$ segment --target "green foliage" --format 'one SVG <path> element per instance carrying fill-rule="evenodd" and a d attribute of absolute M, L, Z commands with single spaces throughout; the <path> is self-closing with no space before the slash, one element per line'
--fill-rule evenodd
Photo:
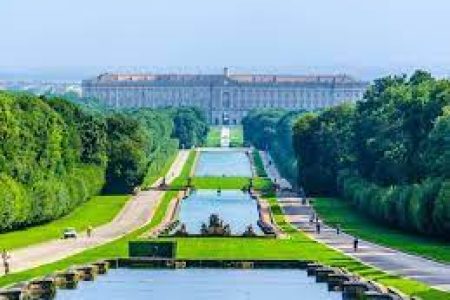
<path fill-rule="evenodd" d="M 258 150 L 254 149 L 252 153 L 253 161 L 257 176 L 260 177 L 267 177 L 267 174 L 265 170 L 264 165 Z"/>
<path fill-rule="evenodd" d="M 205 144 L 207 138 L 209 127 L 205 116 L 202 110 L 194 107 L 180 107 L 182 108 L 173 109 L 173 123 L 174 121 L 173 137 L 177 138 L 180 144 L 183 148 L 188 149 L 195 146 L 200 146 Z"/>
<path fill-rule="evenodd" d="M 178 146 L 178 142 L 171 137 L 174 126 L 172 121 L 170 112 L 166 110 L 139 109 L 109 115 L 106 120 L 107 125 L 108 145 L 107 184 L 105 191 L 111 193 L 126 193 L 131 191 L 145 180 L 144 186 L 152 183 L 152 177 L 159 176 L 161 169 L 165 167 L 166 162 L 173 156 Z"/>
<path fill-rule="evenodd" d="M 166 166 L 166 162 L 174 155 L 178 147 L 178 141 L 172 137 L 175 128 L 173 119 L 188 120 L 192 117 L 199 118 L 191 129 L 197 142 L 207 135 L 201 127 L 205 123 L 201 114 L 195 110 L 183 109 L 178 112 L 166 109 L 156 110 L 149 109 L 131 110 L 121 112 L 102 110 L 91 111 L 88 106 L 82 105 L 83 101 L 79 99 L 69 101 L 58 97 L 40 97 L 23 93 L 0 92 L 0 232 L 12 230 L 50 221 L 65 215 L 92 196 L 102 191 L 126 193 L 132 190 L 146 179 L 148 184 L 154 180 Z"/>
<path fill-rule="evenodd" d="M 438 207 L 436 202 L 439 194 L 444 193 L 445 185 L 442 184 L 440 179 L 430 179 L 426 180 L 420 184 L 400 185 L 396 185 L 387 187 L 382 187 L 368 181 L 357 176 L 352 176 L 342 172 L 338 179 L 338 184 L 342 194 L 345 199 L 350 201 L 360 210 L 379 220 L 385 224 L 411 231 L 429 234 L 436 234 L 444 231 L 442 226 L 446 223 L 433 216 L 437 211 L 445 212 Z"/>
<path fill-rule="evenodd" d="M 292 137 L 293 133 L 292 129 L 295 119 L 303 112 L 288 112 L 283 110 L 273 109 L 251 111 L 243 120 L 244 141 L 251 144 L 261 150 L 268 150 L 270 153 L 282 175 L 294 183 L 297 177 L 297 163 L 293 147 L 293 142 Z"/>
<path fill-rule="evenodd" d="M 53 239 L 57 239 L 61 238 L 63 230 L 68 227 L 73 227 L 79 232 L 83 232 L 90 226 L 96 227 L 110 222 L 119 212 L 130 198 L 128 195 L 123 195 L 119 196 L 94 196 L 88 201 L 79 205 L 68 214 L 66 216 L 39 226 L 29 227 L 22 230 L 11 231 L 0 235 L 0 250 L 5 248 L 10 250 L 25 247 L 47 241 Z"/>
<path fill-rule="evenodd" d="M 353 205 L 349 201 L 333 198 L 315 198 L 313 202 L 313 206 L 325 223 L 333 227 L 338 224 L 345 232 L 361 238 L 365 240 L 392 248 L 398 249 L 405 252 L 423 256 L 448 263 L 450 260 L 450 243 L 431 237 L 413 233 L 406 232 L 402 230 L 394 228 L 387 223 L 381 224 L 375 220 L 369 218 L 355 210 Z"/>
<path fill-rule="evenodd" d="M 83 120 L 89 117 L 86 113 L 79 111 L 77 107 L 67 103 L 60 99 L 54 99 L 48 102 L 35 96 L 22 93 L 12 93 L 0 92 L 0 101 L 0 175 L 1 195 L 0 214 L 1 218 L 0 231 L 10 230 L 55 219 L 67 213 L 94 194 L 98 193 L 104 184 L 104 169 L 101 158 L 94 162 L 83 157 L 84 141 L 87 132 L 82 130 Z M 104 156 L 104 150 L 95 148 L 90 153 L 100 158 Z"/>
<path fill-rule="evenodd" d="M 437 227 L 437 231 L 444 236 L 448 238 L 448 234 L 450 231 L 450 181 L 447 181 L 442 184 L 442 187 L 437 197 L 435 205 L 433 211 L 433 220 Z"/>
<path fill-rule="evenodd" d="M 362 211 L 380 221 L 406 230 L 429 234 L 439 234 L 445 237 L 445 205 L 438 201 L 438 196 L 446 193 L 440 192 L 442 179 L 449 178 L 450 172 L 450 80 L 436 80 L 427 73 L 419 70 L 409 78 L 402 76 L 387 77 L 377 80 L 369 88 L 363 100 L 354 105 L 342 105 L 328 109 L 318 114 L 307 114 L 297 120 L 294 127 L 294 146 L 298 161 L 299 183 L 309 194 L 328 195 L 340 194 L 351 202 Z"/>

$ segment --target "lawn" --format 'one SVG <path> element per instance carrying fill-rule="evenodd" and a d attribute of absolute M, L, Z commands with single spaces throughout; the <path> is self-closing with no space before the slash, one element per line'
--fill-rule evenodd
<path fill-rule="evenodd" d="M 157 180 L 161 177 L 167 174 L 173 163 L 178 154 L 178 151 L 174 151 L 169 157 L 169 158 L 164 161 L 162 161 L 158 163 L 154 163 L 151 168 L 149 168 L 141 186 L 144 188 L 148 188 L 149 187 Z"/>
<path fill-rule="evenodd" d="M 152 219 L 149 224 L 119 239 L 91 249 L 86 250 L 78 254 L 66 258 L 59 261 L 24 271 L 10 274 L 7 276 L 0 277 L 0 288 L 11 284 L 52 273 L 58 270 L 63 270 L 75 265 L 81 265 L 97 261 L 97 260 L 104 259 L 122 257 L 128 257 L 128 242 L 139 238 L 160 223 L 165 215 L 171 200 L 177 195 L 178 191 L 168 191 L 163 196 L 158 206 Z M 195 151 L 191 151 L 188 160 L 191 164 L 186 163 L 183 167 L 181 174 L 177 179 L 180 179 L 189 175 L 193 160 L 195 157 Z"/>
<path fill-rule="evenodd" d="M 450 242 L 446 242 L 439 240 L 422 236 L 391 228 L 380 223 L 372 220 L 352 207 L 351 204 L 343 200 L 332 198 L 316 198 L 314 202 L 314 207 L 327 224 L 333 225 L 340 224 L 341 228 L 350 234 L 358 236 L 363 239 L 379 244 L 394 248 L 406 252 L 411 253 L 446 262 L 450 262 Z"/>
<path fill-rule="evenodd" d="M 11 274 L 7 276 L 0 277 L 0 287 L 2 287 L 10 284 L 53 273 L 57 270 L 63 270 L 75 265 L 81 265 L 94 262 L 101 259 L 124 257 L 128 257 L 128 241 L 136 239 L 160 223 L 166 212 L 171 199 L 176 196 L 177 192 L 171 191 L 165 193 L 158 207 L 154 216 L 148 225 L 115 241 L 87 250 L 59 261 L 21 272 Z"/>
<path fill-rule="evenodd" d="M 206 142 L 206 146 L 209 147 L 220 147 L 221 128 L 221 126 L 211 126 L 207 136 Z"/>
<path fill-rule="evenodd" d="M 311 239 L 303 233 L 298 231 L 287 223 L 275 198 L 268 198 L 272 210 L 276 221 L 282 230 L 290 235 L 288 239 L 278 239 L 212 238 L 205 239 L 199 238 L 177 238 L 177 258 L 184 259 L 274 259 L 290 259 L 313 260 L 332 266 L 343 267 L 368 279 L 377 281 L 385 285 L 394 287 L 408 294 L 418 296 L 425 300 L 439 300 L 450 299 L 450 294 L 433 289 L 423 283 L 387 274 L 379 270 L 364 264 Z"/>
<path fill-rule="evenodd" d="M 243 129 L 241 125 L 232 125 L 234 126 L 230 126 L 230 146 L 233 147 L 242 147 L 244 142 L 243 139 Z"/>
<path fill-rule="evenodd" d="M 24 247 L 54 239 L 61 238 L 62 232 L 66 227 L 74 227 L 78 232 L 85 231 L 88 226 L 96 227 L 110 222 L 119 212 L 130 198 L 129 194 L 119 196 L 94 196 L 88 201 L 80 205 L 69 214 L 59 219 L 39 226 L 29 227 L 25 229 L 0 234 L 0 249 L 6 248 L 10 250 Z"/>
<path fill-rule="evenodd" d="M 244 177 L 192 177 L 191 184 L 197 189 L 240 189 L 248 187 L 250 178 Z M 255 190 L 266 190 L 271 188 L 272 186 L 270 179 L 266 178 L 253 178 L 253 182 Z M 187 179 L 175 181 L 172 187 L 181 188 L 187 184 Z"/>
<path fill-rule="evenodd" d="M 177 238 L 177 258 L 244 259 L 306 259 L 315 260 L 328 265 L 345 267 L 350 271 L 380 282 L 386 285 L 395 287 L 408 294 L 419 296 L 425 300 L 439 300 L 450 299 L 450 294 L 432 289 L 419 282 L 390 275 L 361 263 L 345 255 L 311 239 L 303 233 L 298 231 L 287 222 L 275 198 L 268 198 L 275 219 L 279 226 L 290 236 L 286 239 L 280 239 L 210 238 L 206 239 L 196 238 Z M 126 257 L 128 253 L 128 241 L 137 239 L 161 222 L 167 210 L 170 200 L 177 194 L 173 190 L 164 195 L 150 224 L 118 240 L 67 258 L 63 260 L 27 271 L 10 275 L 0 278 L 0 286 L 40 276 L 75 265 L 84 264 L 101 259 L 119 257 Z M 183 181 L 190 172 L 191 164 L 186 164 L 178 181 Z"/>
<path fill-rule="evenodd" d="M 267 173 L 266 173 L 264 165 L 262 159 L 258 150 L 254 148 L 252 154 L 254 166 L 258 177 L 267 177 Z"/>

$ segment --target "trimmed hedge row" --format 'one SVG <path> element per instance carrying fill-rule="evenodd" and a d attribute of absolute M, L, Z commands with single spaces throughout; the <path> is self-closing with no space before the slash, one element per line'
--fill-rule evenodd
<path fill-rule="evenodd" d="M 338 187 L 342 196 L 353 203 L 359 210 L 380 221 L 405 230 L 420 233 L 434 235 L 439 235 L 445 238 L 450 238 L 448 234 L 450 227 L 450 181 L 443 182 L 438 178 L 428 179 L 419 184 L 399 185 L 395 185 L 387 187 L 382 187 L 356 176 L 352 176 L 342 172 L 338 178 Z"/>
<path fill-rule="evenodd" d="M 5 231 L 30 225 L 49 221 L 60 217 L 68 213 L 77 206 L 90 198 L 91 196 L 99 193 L 103 187 L 104 183 L 104 168 L 97 166 L 83 166 L 74 170 L 69 174 L 59 178 L 49 178 L 45 180 L 38 181 L 31 186 L 25 186 L 4 173 L 0 174 L 0 212 L 0 231 Z"/>

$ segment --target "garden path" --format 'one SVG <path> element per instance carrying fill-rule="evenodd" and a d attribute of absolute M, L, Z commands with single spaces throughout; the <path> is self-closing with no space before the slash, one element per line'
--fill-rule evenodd
<path fill-rule="evenodd" d="M 315 213 L 307 200 L 304 204 L 301 197 L 279 197 L 278 201 L 288 221 L 293 225 L 304 232 L 312 238 L 365 263 L 378 268 L 391 274 L 403 276 L 425 283 L 430 286 L 441 290 L 450 291 L 450 265 L 433 261 L 419 256 L 409 254 L 393 249 L 359 239 L 358 250 L 354 252 L 353 245 L 354 237 L 343 232 L 338 235 L 335 228 L 331 228 L 325 224 L 319 219 L 321 226 L 320 234 L 316 232 L 316 227 L 315 223 L 310 223 L 310 217 Z M 272 180 L 277 179 L 277 182 L 282 182 L 282 179 L 278 172 L 274 163 L 269 166 L 268 162 L 269 156 L 264 151 L 261 156 L 264 162 L 268 175 Z"/>
<path fill-rule="evenodd" d="M 147 191 L 141 191 L 130 200 L 116 217 L 114 220 L 107 224 L 94 229 L 91 237 L 89 239 L 85 233 L 81 233 L 77 239 L 63 239 L 50 241 L 10 252 L 11 257 L 10 264 L 11 272 L 18 272 L 45 264 L 51 263 L 83 251 L 90 248 L 96 247 L 117 239 L 146 225 L 151 221 L 154 211 L 165 192 L 156 189 Z M 178 177 L 189 155 L 189 150 L 182 150 L 178 154 L 171 167 L 166 177 L 166 182 L 170 183 L 174 178 Z M 3 264 L 0 264 L 0 276 L 4 275 Z M 162 178 L 153 184 L 156 186 L 161 183 Z"/>

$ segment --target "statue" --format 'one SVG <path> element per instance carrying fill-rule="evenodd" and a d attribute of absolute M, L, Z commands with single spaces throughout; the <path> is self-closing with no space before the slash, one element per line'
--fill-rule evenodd
<path fill-rule="evenodd" d="M 227 236 L 231 235 L 231 229 L 229 225 L 228 224 L 224 225 L 223 220 L 221 220 L 217 214 L 211 214 L 209 218 L 209 224 L 207 225 L 204 223 L 202 224 L 200 232 L 201 235 L 212 236 Z"/>
<path fill-rule="evenodd" d="M 257 235 L 253 228 L 254 227 L 250 224 L 246 229 L 243 234 L 244 237 L 256 236 Z"/>
<path fill-rule="evenodd" d="M 175 232 L 175 236 L 188 236 L 188 234 L 186 226 L 184 223 L 182 223 L 179 229 Z"/>

